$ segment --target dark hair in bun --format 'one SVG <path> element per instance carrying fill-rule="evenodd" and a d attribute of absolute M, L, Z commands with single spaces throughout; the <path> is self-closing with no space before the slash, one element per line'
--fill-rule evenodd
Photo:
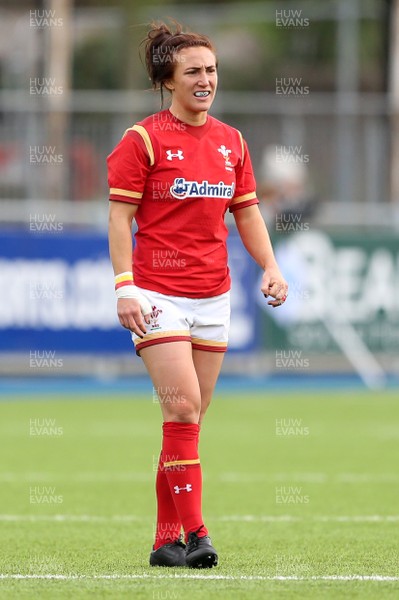
<path fill-rule="evenodd" d="M 204 35 L 192 32 L 183 32 L 183 28 L 181 24 L 176 21 L 172 21 L 172 27 L 162 22 L 153 22 L 150 29 L 142 42 L 144 46 L 146 68 L 154 90 L 160 90 L 162 104 L 163 102 L 163 94 L 164 82 L 172 78 L 174 72 L 175 66 L 178 61 L 178 54 L 180 50 L 190 47 L 204 47 L 208 48 L 216 55 L 215 49 L 212 43 L 208 37 Z"/>

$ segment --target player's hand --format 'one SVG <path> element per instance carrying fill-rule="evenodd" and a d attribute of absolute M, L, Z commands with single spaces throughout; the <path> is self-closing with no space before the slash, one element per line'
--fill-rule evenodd
<path fill-rule="evenodd" d="M 146 331 L 145 323 L 150 324 L 149 314 L 143 317 L 139 301 L 137 299 L 129 298 L 120 298 L 117 302 L 117 311 L 120 323 L 125 328 L 133 332 L 137 335 L 142 338 Z"/>
<path fill-rule="evenodd" d="M 265 269 L 265 271 L 262 279 L 261 290 L 265 297 L 271 297 L 274 298 L 267 303 L 275 308 L 276 307 L 282 305 L 288 297 L 288 285 L 277 266 Z"/>

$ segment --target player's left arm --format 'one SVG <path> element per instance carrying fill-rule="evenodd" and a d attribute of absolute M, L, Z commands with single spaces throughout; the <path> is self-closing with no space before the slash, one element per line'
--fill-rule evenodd
<path fill-rule="evenodd" d="M 234 211 L 234 217 L 239 234 L 246 249 L 260 267 L 265 271 L 262 279 L 261 290 L 266 297 L 270 296 L 274 299 L 267 303 L 274 307 L 281 305 L 285 300 L 288 293 L 288 285 L 281 273 L 275 258 L 270 238 L 267 228 L 259 209 L 257 205 L 254 204 Z"/>

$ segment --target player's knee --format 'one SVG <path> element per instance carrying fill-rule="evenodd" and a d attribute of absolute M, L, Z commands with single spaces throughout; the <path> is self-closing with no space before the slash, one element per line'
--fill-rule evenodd
<path fill-rule="evenodd" d="M 173 402 L 163 405 L 164 412 L 169 420 L 181 422 L 194 423 L 198 422 L 201 406 L 200 398 L 187 397 L 182 395 Z"/>

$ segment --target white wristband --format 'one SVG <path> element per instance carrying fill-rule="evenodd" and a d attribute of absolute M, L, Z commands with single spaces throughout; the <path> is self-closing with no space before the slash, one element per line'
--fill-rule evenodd
<path fill-rule="evenodd" d="M 149 314 L 153 311 L 150 303 L 147 299 L 138 289 L 135 285 L 126 285 L 116 289 L 116 295 L 118 299 L 125 298 L 138 300 L 140 305 L 141 311 L 144 316 Z"/>

